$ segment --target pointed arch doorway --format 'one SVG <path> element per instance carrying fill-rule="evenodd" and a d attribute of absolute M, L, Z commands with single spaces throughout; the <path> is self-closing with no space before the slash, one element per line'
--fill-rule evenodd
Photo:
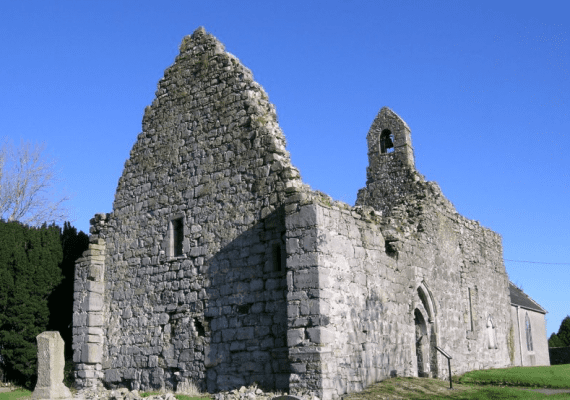
<path fill-rule="evenodd" d="M 438 367 L 437 352 L 435 348 L 437 344 L 436 309 L 431 293 L 423 281 L 416 289 L 416 295 L 414 301 L 413 314 L 415 334 L 415 349 L 414 360 L 418 377 L 437 377 L 438 373 Z"/>
<path fill-rule="evenodd" d="M 423 316 L 420 310 L 416 308 L 414 311 L 415 335 L 416 360 L 417 362 L 417 373 L 419 377 L 429 377 L 429 366 L 426 361 L 429 360 L 429 349 L 427 325 Z"/>

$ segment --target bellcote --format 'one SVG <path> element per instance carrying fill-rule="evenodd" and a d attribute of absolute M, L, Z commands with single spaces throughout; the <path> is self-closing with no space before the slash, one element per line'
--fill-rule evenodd
<path fill-rule="evenodd" d="M 415 169 L 414 155 L 411 140 L 411 131 L 406 122 L 390 109 L 387 107 L 383 107 L 375 119 L 367 135 L 369 164 L 370 168 L 375 169 L 380 164 L 384 164 L 387 159 L 396 158 L 409 167 Z"/>

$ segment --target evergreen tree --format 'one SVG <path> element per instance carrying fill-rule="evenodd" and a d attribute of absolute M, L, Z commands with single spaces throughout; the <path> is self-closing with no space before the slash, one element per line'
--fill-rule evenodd
<path fill-rule="evenodd" d="M 65 355 L 66 359 L 72 358 L 72 327 L 73 305 L 74 281 L 75 261 L 82 256 L 83 252 L 88 249 L 89 241 L 89 237 L 81 231 L 78 233 L 76 228 L 69 223 L 65 221 L 61 238 L 61 242 L 63 253 L 63 259 L 60 264 L 60 268 L 63 275 L 63 279 L 59 286 L 53 291 L 49 298 L 49 307 L 50 311 L 49 330 L 59 331 L 61 336 L 65 343 Z"/>
<path fill-rule="evenodd" d="M 566 316 L 562 321 L 560 327 L 558 331 L 557 336 L 563 344 L 562 346 L 570 346 L 570 316 Z"/>
<path fill-rule="evenodd" d="M 548 340 L 548 344 L 550 348 L 557 347 L 565 347 L 564 343 L 561 340 L 555 333 L 552 333 L 549 339 Z"/>
<path fill-rule="evenodd" d="M 40 228 L 29 227 L 16 222 L 8 222 L 0 221 L 0 353 L 2 357 L 7 378 L 31 387 L 35 380 L 37 356 L 36 336 L 46 330 L 49 318 L 48 297 L 51 292 L 60 282 L 62 278 L 59 266 L 63 256 L 60 238 L 61 232 L 59 227 L 44 225 Z"/>

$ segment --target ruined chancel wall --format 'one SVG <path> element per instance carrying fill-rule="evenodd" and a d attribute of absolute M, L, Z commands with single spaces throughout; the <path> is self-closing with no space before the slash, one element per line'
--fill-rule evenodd
<path fill-rule="evenodd" d="M 452 356 L 452 373 L 456 374 L 475 369 L 509 366 L 509 332 L 510 326 L 508 280 L 502 259 L 502 247 L 499 235 L 457 214 L 435 185 L 419 180 L 414 198 L 407 196 L 408 205 L 386 217 L 370 206 L 351 208 L 338 204 L 331 206 L 322 201 L 300 207 L 299 211 L 287 215 L 288 272 L 290 276 L 289 317 L 290 356 L 292 368 L 291 389 L 320 384 L 319 393 L 325 398 L 336 398 L 345 393 L 361 390 L 372 383 L 394 376 L 415 376 L 448 377 L 447 361 L 434 347 L 439 347 Z"/>
<path fill-rule="evenodd" d="M 124 386 L 134 389 L 174 389 L 189 382 L 211 392 L 236 388 L 256 382 L 262 387 L 333 399 L 393 375 L 447 377 L 447 362 L 434 350 L 437 345 L 453 356 L 453 372 L 508 365 L 509 299 L 500 236 L 457 214 L 435 183 L 428 182 L 415 170 L 410 128 L 388 108 L 381 109 L 368 134 L 369 158 L 366 187 L 359 191 L 356 207 L 349 207 L 303 185 L 296 169 L 291 164 L 273 106 L 247 69 L 214 38 L 201 28 L 182 42 L 179 56 L 159 83 L 155 101 L 145 110 L 142 133 L 138 136 L 119 182 L 111 214 L 99 214 L 92 220 L 90 249 L 77 261 L 74 312 L 74 359 L 79 387 Z"/>

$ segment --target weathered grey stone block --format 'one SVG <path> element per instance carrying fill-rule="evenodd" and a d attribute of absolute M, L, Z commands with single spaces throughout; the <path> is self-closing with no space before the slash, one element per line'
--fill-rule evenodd
<path fill-rule="evenodd" d="M 36 400 L 51 399 L 71 399 L 71 394 L 69 390 L 63 383 L 65 361 L 64 354 L 64 342 L 58 332 L 47 331 L 42 333 L 36 337 L 38 349 L 38 362 L 37 381 L 36 386 L 32 395 L 32 399 Z"/>
<path fill-rule="evenodd" d="M 88 293 L 83 302 L 82 310 L 86 312 L 95 312 L 102 311 L 103 307 L 103 298 L 101 294 L 92 292 L 88 292 Z"/>
<path fill-rule="evenodd" d="M 312 288 L 319 288 L 319 272 L 316 268 L 312 268 L 314 269 L 296 271 L 294 274 L 294 285 L 295 289 L 300 290 L 304 290 Z"/>
<path fill-rule="evenodd" d="M 100 335 L 88 335 L 87 340 L 88 343 L 103 343 L 103 337 Z"/>
<path fill-rule="evenodd" d="M 303 342 L 305 335 L 305 330 L 304 328 L 300 328 L 298 329 L 289 329 L 287 332 L 287 345 L 290 347 L 296 346 L 301 343 Z"/>
<path fill-rule="evenodd" d="M 101 281 L 103 280 L 103 265 L 93 264 L 89 266 L 89 268 L 87 278 L 92 280 Z"/>
<path fill-rule="evenodd" d="M 87 325 L 87 314 L 84 313 L 74 312 L 73 317 L 73 326 L 78 327 L 82 327 L 86 325 Z"/>
<path fill-rule="evenodd" d="M 104 317 L 102 313 L 90 313 L 86 315 L 87 325 L 91 327 L 100 327 L 104 325 L 105 321 L 104 322 Z"/>
<path fill-rule="evenodd" d="M 237 329 L 236 338 L 238 340 L 246 340 L 253 339 L 254 337 L 254 328 L 252 327 L 242 327 L 244 328 L 239 328 Z"/>
<path fill-rule="evenodd" d="M 95 378 L 96 374 L 96 371 L 92 370 L 82 370 L 78 371 L 78 376 L 81 378 Z"/>
<path fill-rule="evenodd" d="M 89 292 L 93 292 L 101 294 L 104 292 L 104 283 L 102 282 L 88 281 L 86 282 L 85 283 L 85 287 Z"/>
<path fill-rule="evenodd" d="M 105 371 L 104 376 L 104 380 L 107 382 L 112 382 L 110 383 L 117 382 L 121 382 L 122 380 L 121 373 L 116 369 L 109 369 Z"/>
<path fill-rule="evenodd" d="M 313 205 L 301 206 L 298 212 L 288 216 L 287 215 L 285 223 L 287 229 L 291 229 L 304 228 L 315 226 L 317 223 L 317 208 Z"/>
<path fill-rule="evenodd" d="M 319 344 L 328 344 L 332 343 L 335 339 L 336 334 L 332 331 L 326 328 L 320 327 L 314 328 L 307 328 L 307 333 L 311 342 Z"/>
<path fill-rule="evenodd" d="M 85 343 L 81 351 L 81 362 L 91 364 L 101 363 L 102 359 L 102 345 L 98 343 Z"/>

